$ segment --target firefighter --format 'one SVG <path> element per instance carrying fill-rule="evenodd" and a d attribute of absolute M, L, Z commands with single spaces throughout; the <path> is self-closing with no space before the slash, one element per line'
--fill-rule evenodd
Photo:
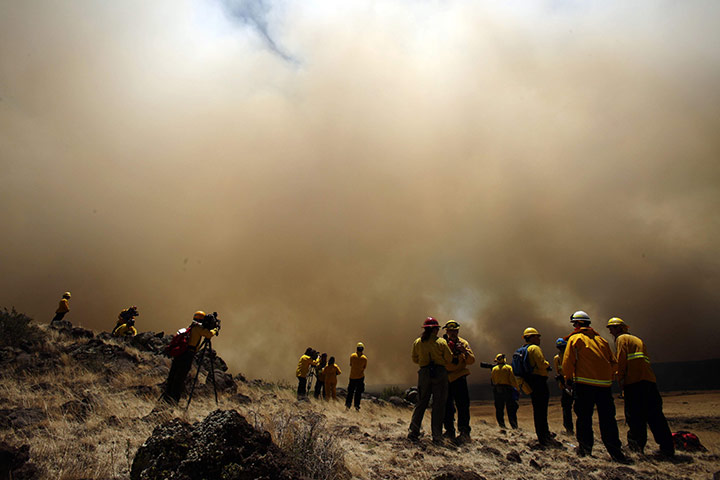
<path fill-rule="evenodd" d="M 517 416 L 519 393 L 517 380 L 515 377 L 511 366 L 507 365 L 505 355 L 501 353 L 496 356 L 494 361 L 495 365 L 491 371 L 491 382 L 493 386 L 494 403 L 498 425 L 503 428 L 506 428 L 504 417 L 504 411 L 507 410 L 508 421 L 513 429 L 518 429 Z"/>
<path fill-rule="evenodd" d="M 319 361 L 317 358 L 317 353 L 313 348 L 308 347 L 305 352 L 300 358 L 296 370 L 296 376 L 298 380 L 297 396 L 299 400 L 307 397 L 307 377 L 311 367 L 319 366 Z"/>
<path fill-rule="evenodd" d="M 622 319 L 615 317 L 608 321 L 607 327 L 615 339 L 617 358 L 617 378 L 624 395 L 625 409 L 625 416 L 629 429 L 627 436 L 628 445 L 630 449 L 642 453 L 647 442 L 647 427 L 649 426 L 655 440 L 660 447 L 660 454 L 669 457 L 673 457 L 675 453 L 672 435 L 662 409 L 662 399 L 657 388 L 655 375 L 652 369 L 644 342 L 639 338 L 628 333 L 628 327 Z"/>
<path fill-rule="evenodd" d="M 131 306 L 130 308 L 124 309 L 119 313 L 116 325 L 111 334 L 117 337 L 134 336 L 138 333 L 134 326 L 135 322 L 135 317 L 140 315 L 136 306 Z"/>
<path fill-rule="evenodd" d="M 312 367 L 315 369 L 316 383 L 314 389 L 314 398 L 319 399 L 322 395 L 324 399 L 325 386 L 324 379 L 323 370 L 327 365 L 327 353 L 322 353 L 319 358 L 318 366 Z"/>
<path fill-rule="evenodd" d="M 607 342 L 591 326 L 590 317 L 583 311 L 577 311 L 570 318 L 577 331 L 570 336 L 563 357 L 562 367 L 565 381 L 572 381 L 575 395 L 576 433 L 578 444 L 576 452 L 578 456 L 583 457 L 591 454 L 594 442 L 592 418 L 595 405 L 597 408 L 602 442 L 613 460 L 622 463 L 629 463 L 622 450 L 615 415 L 615 407 L 611 389 L 613 375 L 616 369 L 616 359 Z"/>
<path fill-rule="evenodd" d="M 467 376 L 471 373 L 467 367 L 475 362 L 475 358 L 468 342 L 459 336 L 459 323 L 454 320 L 449 320 L 443 328 L 447 331 L 444 336 L 453 355 L 451 362 L 446 365 L 449 381 L 444 424 L 447 436 L 451 439 L 455 439 L 454 415 L 457 407 L 457 428 L 459 435 L 457 440 L 460 444 L 470 441 L 470 413 L 469 409 L 470 403 L 467 382 Z"/>
<path fill-rule="evenodd" d="M 54 322 L 62 320 L 65 315 L 70 311 L 69 306 L 69 300 L 71 297 L 71 293 L 68 291 L 63 294 L 58 307 L 53 318 L 50 323 L 52 325 Z"/>
<path fill-rule="evenodd" d="M 350 355 L 350 367 L 349 382 L 347 390 L 347 394 L 345 404 L 347 410 L 354 404 L 355 409 L 359 411 L 362 395 L 365 389 L 364 378 L 364 372 L 367 366 L 368 359 L 364 354 L 364 343 L 358 342 L 356 346 L 356 352 Z"/>
<path fill-rule="evenodd" d="M 442 430 L 448 390 L 448 374 L 445 366 L 452 361 L 452 353 L 445 339 L 437 337 L 440 328 L 438 321 L 432 317 L 427 317 L 423 325 L 423 333 L 413 344 L 411 355 L 413 362 L 419 365 L 418 378 L 418 399 L 413 412 L 408 435 L 408 440 L 415 441 L 419 439 L 421 426 L 425 411 L 429 404 L 431 395 L 433 398 L 431 427 L 433 442 L 438 443 L 443 443 Z"/>
<path fill-rule="evenodd" d="M 541 337 L 540 333 L 534 327 L 527 327 L 523 333 L 523 337 L 527 346 L 527 353 L 532 372 L 523 379 L 531 391 L 530 393 L 533 412 L 534 426 L 539 443 L 544 446 L 553 446 L 557 444 L 553 437 L 555 436 L 549 431 L 548 420 L 549 389 L 547 383 L 550 364 L 546 360 L 540 347 Z"/>
<path fill-rule="evenodd" d="M 563 425 L 567 434 L 571 435 L 574 434 L 574 428 L 572 416 L 573 397 L 572 392 L 572 382 L 566 382 L 563 374 L 562 365 L 563 355 L 567 345 L 567 341 L 563 337 L 556 339 L 556 346 L 559 353 L 554 356 L 554 365 L 556 374 L 555 378 L 558 386 L 561 392 L 561 406 L 563 414 Z"/>
<path fill-rule="evenodd" d="M 207 315 L 202 311 L 197 311 L 193 316 L 193 320 L 191 324 L 188 328 L 187 349 L 183 352 L 173 358 L 169 374 L 166 383 L 166 387 L 161 399 L 170 404 L 174 405 L 178 404 L 184 389 L 185 379 L 192 366 L 193 359 L 203 337 L 209 339 L 218 334 L 219 328 L 218 321 L 216 317 L 212 315 Z"/>
<path fill-rule="evenodd" d="M 326 365 L 323 369 L 322 374 L 324 379 L 325 401 L 333 400 L 337 400 L 336 386 L 337 384 L 337 376 L 342 373 L 338 366 L 335 363 L 335 357 L 330 357 Z"/>

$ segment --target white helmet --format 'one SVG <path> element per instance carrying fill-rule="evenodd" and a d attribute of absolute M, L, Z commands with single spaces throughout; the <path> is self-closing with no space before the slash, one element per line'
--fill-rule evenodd
<path fill-rule="evenodd" d="M 586 312 L 582 311 L 576 311 L 575 313 L 570 316 L 571 323 L 578 321 L 590 323 L 590 318 L 589 316 Z"/>

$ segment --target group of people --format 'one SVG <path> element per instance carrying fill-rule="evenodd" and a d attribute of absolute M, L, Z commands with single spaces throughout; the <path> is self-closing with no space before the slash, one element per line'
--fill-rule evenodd
<path fill-rule="evenodd" d="M 558 351 L 553 360 L 556 380 L 560 388 L 564 427 L 567 433 L 576 435 L 578 456 L 591 455 L 594 442 L 592 424 L 593 411 L 597 409 L 602 442 L 614 461 L 628 462 L 621 448 L 611 387 L 615 378 L 623 391 L 625 417 L 629 430 L 627 436 L 628 449 L 642 453 L 647 443 L 648 425 L 663 456 L 674 456 L 672 435 L 662 410 L 662 402 L 644 342 L 638 337 L 630 334 L 628 325 L 616 316 L 608 321 L 607 328 L 615 340 L 616 352 L 612 351 L 608 342 L 592 328 L 589 314 L 578 310 L 569 318 L 574 330 L 555 342 Z M 422 325 L 423 334 L 413 342 L 411 358 L 418 366 L 418 395 L 407 437 L 413 441 L 419 438 L 423 417 L 432 397 L 431 429 L 433 442 L 441 443 L 449 439 L 459 443 L 470 441 L 470 404 L 467 380 L 475 356 L 468 342 L 459 336 L 460 323 L 450 319 L 443 327 L 445 334 L 439 337 L 440 325 L 436 318 L 428 317 Z M 540 346 L 541 334 L 536 328 L 528 327 L 523 332 L 524 345 L 513 355 L 512 365 L 508 365 L 504 353 L 497 354 L 493 365 L 481 363 L 483 367 L 490 366 L 497 423 L 505 429 L 505 411 L 511 428 L 518 428 L 517 413 L 520 390 L 531 397 L 535 430 L 539 443 L 545 447 L 559 444 L 549 429 L 547 416 L 549 403 L 548 372 L 552 370 Z M 189 327 L 178 332 L 167 351 L 173 359 L 162 399 L 172 404 L 178 404 L 184 388 L 184 382 L 201 341 L 217 335 L 220 327 L 217 314 L 209 315 L 197 310 Z M 337 378 L 342 372 L 335 359 L 308 347 L 299 360 L 296 371 L 298 399 L 308 398 L 308 376 L 316 377 L 314 397 L 337 400 Z M 361 341 L 349 359 L 350 370 L 345 407 L 360 410 L 367 361 Z M 134 320 L 140 313 L 135 305 L 121 311 L 112 334 L 119 337 L 136 335 Z M 52 323 L 60 321 L 69 311 L 70 292 L 64 292 Z M 517 367 L 523 361 L 527 368 Z M 457 411 L 457 430 L 454 422 Z M 573 426 L 573 410 L 576 418 Z"/>
<path fill-rule="evenodd" d="M 306 399 L 308 394 L 308 377 L 315 377 L 314 397 L 317 399 L 323 396 L 325 400 L 337 400 L 337 377 L 342 373 L 333 356 L 328 358 L 327 353 L 320 353 L 309 346 L 299 360 L 296 372 L 298 383 L 297 393 L 298 399 Z M 367 358 L 364 353 L 365 346 L 362 342 L 358 342 L 354 353 L 350 355 L 350 369 L 345 406 L 349 409 L 353 404 L 356 410 L 360 410 L 360 405 L 365 386 L 365 370 L 367 366 Z"/>
<path fill-rule="evenodd" d="M 662 410 L 662 402 L 644 342 L 638 337 L 628 333 L 630 327 L 621 319 L 615 316 L 608 321 L 607 328 L 615 340 L 616 351 L 592 328 L 589 315 L 581 310 L 570 316 L 573 332 L 556 340 L 558 353 L 554 358 L 556 378 L 562 393 L 563 424 L 568 434 L 575 433 L 578 445 L 576 451 L 580 457 L 591 455 L 594 442 L 592 424 L 593 411 L 597 408 L 602 442 L 613 460 L 622 463 L 629 462 L 621 448 L 611 387 L 615 378 L 623 391 L 625 416 L 628 427 L 627 441 L 629 449 L 643 453 L 646 445 L 648 425 L 660 449 L 660 454 L 671 458 L 674 454 L 672 435 Z M 433 399 L 431 426 L 433 442 L 441 443 L 448 437 L 454 437 L 453 419 L 454 407 L 458 409 L 458 430 L 465 439 L 469 438 L 469 418 L 466 382 L 454 384 L 469 374 L 467 367 L 475 361 L 467 341 L 458 337 L 459 324 L 452 319 L 443 326 L 447 333 L 442 337 L 438 336 L 440 328 L 437 319 L 428 316 L 423 325 L 424 333 L 413 343 L 412 360 L 420 366 L 418 373 L 418 399 L 409 429 L 408 438 L 415 441 L 419 436 L 421 423 L 431 395 Z M 541 335 L 537 329 L 528 326 L 523 332 L 524 345 L 513 355 L 512 366 L 507 364 L 505 354 L 497 354 L 491 373 L 497 422 L 505 429 L 504 414 L 505 410 L 511 427 L 516 429 L 519 392 L 530 394 L 536 435 L 541 446 L 559 446 L 548 426 L 548 409 L 549 401 L 548 372 L 552 370 L 540 347 Z M 573 426 L 573 409 L 576 419 Z"/>

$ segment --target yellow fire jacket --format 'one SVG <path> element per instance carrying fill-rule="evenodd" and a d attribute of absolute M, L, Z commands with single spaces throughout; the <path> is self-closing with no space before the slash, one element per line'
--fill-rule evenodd
<path fill-rule="evenodd" d="M 413 362 L 422 367 L 429 365 L 431 360 L 437 365 L 445 366 L 452 361 L 452 353 L 445 339 L 437 337 L 437 335 L 433 335 L 426 341 L 422 341 L 421 337 L 417 338 L 413 344 L 411 356 Z"/>
<path fill-rule="evenodd" d="M 582 327 L 579 332 L 574 334 L 570 337 L 563 357 L 562 368 L 565 379 L 584 384 L 595 386 L 611 387 L 613 375 L 616 369 L 616 359 L 606 340 L 589 327 Z"/>
<path fill-rule="evenodd" d="M 319 358 L 313 361 L 311 357 L 304 354 L 300 357 L 296 371 L 296 377 L 306 378 L 309 372 L 310 366 L 315 366 L 319 365 Z"/>
<path fill-rule="evenodd" d="M 218 333 L 217 329 L 209 330 L 203 327 L 199 324 L 194 324 L 190 330 L 190 336 L 188 340 L 188 346 L 191 350 L 196 351 L 202 337 L 209 338 L 214 337 Z"/>
<path fill-rule="evenodd" d="M 618 336 L 616 340 L 617 360 L 617 375 L 619 384 L 622 386 L 639 382 L 644 380 L 656 383 L 656 378 L 650 364 L 650 360 L 647 354 L 646 348 L 643 341 L 638 337 L 626 333 Z"/>
<path fill-rule="evenodd" d="M 137 335 L 137 329 L 133 326 L 128 326 L 125 322 L 118 327 L 113 330 L 112 335 L 116 337 L 133 336 Z"/>
<path fill-rule="evenodd" d="M 335 364 L 331 364 L 333 365 L 328 365 L 323 369 L 322 373 L 325 382 L 329 382 L 331 383 L 337 381 L 337 376 L 342 373 L 338 366 Z"/>
<path fill-rule="evenodd" d="M 453 382 L 459 378 L 470 374 L 470 371 L 467 366 L 475 363 L 475 356 L 471 349 L 469 344 L 465 339 L 458 337 L 458 342 L 465 347 L 467 353 L 453 354 L 453 360 L 445 366 L 448 371 L 448 378 L 449 382 Z M 457 363 L 452 363 L 456 360 L 457 358 Z"/>
<path fill-rule="evenodd" d="M 542 376 L 547 377 L 548 375 L 547 371 L 550 365 L 545 358 L 543 353 L 541 349 L 538 345 L 530 345 L 527 350 L 530 363 L 533 367 L 533 374 Z"/>
<path fill-rule="evenodd" d="M 518 390 L 518 383 L 516 378 L 513 373 L 512 367 L 504 362 L 501 364 L 499 364 L 493 367 L 491 371 L 491 383 L 494 385 L 509 385 Z"/>
<path fill-rule="evenodd" d="M 58 308 L 55 313 L 65 313 L 69 312 L 69 303 L 67 299 L 64 298 L 60 300 Z"/>
<path fill-rule="evenodd" d="M 367 366 L 367 357 L 363 354 L 358 356 L 357 352 L 350 355 L 350 365 L 351 369 L 349 377 L 351 379 L 359 379 L 364 378 L 364 371 Z"/>

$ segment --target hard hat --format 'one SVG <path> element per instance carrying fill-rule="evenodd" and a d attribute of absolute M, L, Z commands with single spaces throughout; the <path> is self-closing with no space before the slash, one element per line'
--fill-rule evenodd
<path fill-rule="evenodd" d="M 625 322 L 620 318 L 618 317 L 614 317 L 608 320 L 607 327 L 614 326 L 626 326 Z"/>
<path fill-rule="evenodd" d="M 501 353 L 500 353 L 496 355 L 495 360 L 496 363 L 499 363 L 505 359 L 505 355 Z"/>
<path fill-rule="evenodd" d="M 359 349 L 363 349 L 365 348 L 363 343 L 362 342 L 358 342 L 356 348 Z"/>
<path fill-rule="evenodd" d="M 556 340 L 556 346 L 559 347 L 566 347 L 567 345 L 567 341 L 563 338 L 561 337 Z"/>
<path fill-rule="evenodd" d="M 454 320 L 449 320 L 444 326 L 443 328 L 447 330 L 459 330 L 460 326 L 459 323 Z"/>
<path fill-rule="evenodd" d="M 198 321 L 202 321 L 205 317 L 206 315 L 204 311 L 197 311 L 194 313 L 193 320 Z"/>
<path fill-rule="evenodd" d="M 571 323 L 578 321 L 590 323 L 590 318 L 589 316 L 586 312 L 582 311 L 576 311 L 575 313 L 570 316 Z"/>
<path fill-rule="evenodd" d="M 439 323 L 438 322 L 435 318 L 431 317 L 427 317 L 423 325 L 423 328 L 426 328 L 439 327 Z"/>
<path fill-rule="evenodd" d="M 68 290 L 67 292 L 64 292 L 63 297 L 71 298 L 71 294 Z"/>
<path fill-rule="evenodd" d="M 525 329 L 523 333 L 523 337 L 525 337 L 535 335 L 540 335 L 540 334 L 536 329 L 532 327 L 529 327 Z"/>

